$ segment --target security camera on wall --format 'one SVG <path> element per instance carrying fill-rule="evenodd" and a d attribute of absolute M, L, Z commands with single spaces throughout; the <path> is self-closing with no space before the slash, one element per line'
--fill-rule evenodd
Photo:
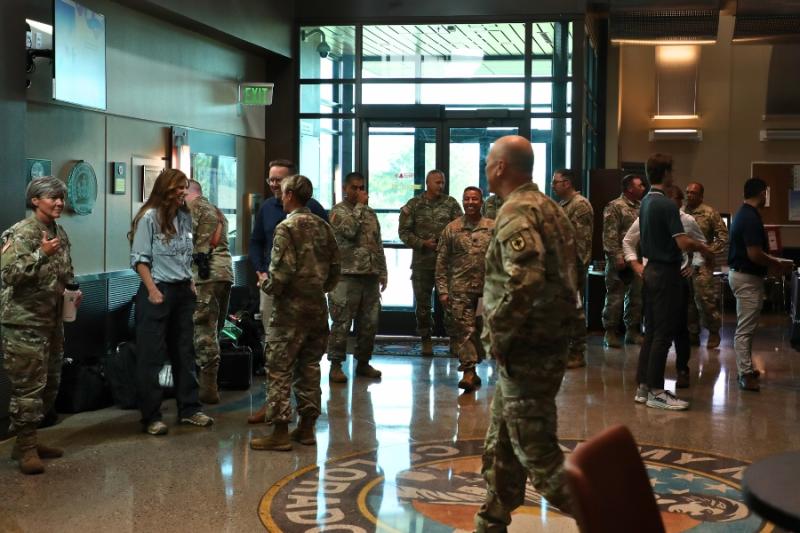
<path fill-rule="evenodd" d="M 301 31 L 301 38 L 305 43 L 314 36 L 319 34 L 320 42 L 317 46 L 316 50 L 321 58 L 327 58 L 331 52 L 331 46 L 327 42 L 325 33 L 320 29 L 318 28 L 307 31 L 305 30 Z"/>

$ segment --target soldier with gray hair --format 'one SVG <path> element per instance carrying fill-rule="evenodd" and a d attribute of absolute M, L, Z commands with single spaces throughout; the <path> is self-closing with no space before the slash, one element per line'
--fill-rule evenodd
<path fill-rule="evenodd" d="M 62 214 L 66 189 L 62 181 L 54 177 L 47 176 L 32 180 L 26 191 L 26 205 L 33 210 L 33 215 L 15 224 L 3 233 L 0 239 L 2 254 L 0 270 L 3 286 L 0 296 L 0 323 L 3 329 L 2 342 L 5 369 L 11 382 L 10 416 L 12 426 L 17 435 L 12 454 L 24 474 L 38 474 L 45 471 L 41 459 L 62 457 L 63 450 L 38 443 L 36 430 L 45 413 L 52 408 L 58 391 L 63 355 L 63 296 L 66 286 L 74 282 L 74 273 L 70 255 L 70 242 L 65 230 L 55 222 Z M 80 304 L 80 292 L 76 304 Z"/>
<path fill-rule="evenodd" d="M 333 290 L 338 281 L 340 273 L 340 259 L 339 250 L 331 227 L 306 207 L 314 189 L 306 176 L 296 175 L 284 179 L 281 185 L 283 206 L 288 215 L 275 229 L 268 276 L 259 283 L 261 290 L 275 298 L 267 332 L 266 366 L 267 378 L 266 419 L 275 423 L 272 435 L 251 439 L 250 447 L 257 450 L 289 451 L 292 447 L 291 440 L 307 445 L 315 445 L 315 423 L 321 412 L 320 362 L 328 340 L 328 311 L 325 294 Z M 296 429 L 289 435 L 288 426 L 292 418 L 290 396 L 293 391 L 300 419 Z"/>

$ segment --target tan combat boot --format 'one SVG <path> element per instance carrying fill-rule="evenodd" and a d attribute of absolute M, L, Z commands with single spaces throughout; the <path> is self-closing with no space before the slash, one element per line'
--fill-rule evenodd
<path fill-rule="evenodd" d="M 458 383 L 458 387 L 464 390 L 465 393 L 469 393 L 474 391 L 481 384 L 481 380 L 477 375 L 474 368 L 464 370 L 462 378 Z"/>
<path fill-rule="evenodd" d="M 292 447 L 289 436 L 288 427 L 288 423 L 284 422 L 275 422 L 273 433 L 267 437 L 253 438 L 250 442 L 250 447 L 255 450 L 291 451 Z"/>
<path fill-rule="evenodd" d="M 422 337 L 422 355 L 427 357 L 431 357 L 434 355 L 433 350 L 433 345 L 431 337 Z"/>
<path fill-rule="evenodd" d="M 355 372 L 359 376 L 365 377 L 373 379 L 380 379 L 382 375 L 382 372 L 376 369 L 367 362 L 358 362 Z"/>
<path fill-rule="evenodd" d="M 19 450 L 19 458 L 17 459 L 20 470 L 23 474 L 32 475 L 43 473 L 45 469 L 37 450 L 37 437 L 35 429 L 22 428 L 17 436 L 15 447 Z"/>
<path fill-rule="evenodd" d="M 606 330 L 604 337 L 604 346 L 611 348 L 618 348 L 622 347 L 622 344 L 618 334 L 615 330 Z"/>
<path fill-rule="evenodd" d="M 329 382 L 334 383 L 347 383 L 347 377 L 342 370 L 342 366 L 341 362 L 332 362 L 329 374 Z"/>
<path fill-rule="evenodd" d="M 714 332 L 710 332 L 707 340 L 706 349 L 713 349 L 719 347 L 721 341 L 720 336 L 718 331 Z"/>
<path fill-rule="evenodd" d="M 216 404 L 220 402 L 220 397 L 218 392 L 217 379 L 219 364 L 218 362 L 201 369 L 199 378 L 199 399 L 202 404 Z"/>
<path fill-rule="evenodd" d="M 580 368 L 586 366 L 586 363 L 584 353 L 570 353 L 568 356 L 566 366 L 567 369 L 573 369 Z"/>
<path fill-rule="evenodd" d="M 316 445 L 315 430 L 315 420 L 310 419 L 303 417 L 301 417 L 297 427 L 291 432 L 290 436 L 291 440 L 298 442 L 304 445 Z"/>
<path fill-rule="evenodd" d="M 62 457 L 64 453 L 63 449 L 49 446 L 39 443 L 37 446 L 37 453 L 41 459 L 53 459 Z M 18 442 L 17 444 L 16 442 L 12 450 L 11 457 L 14 460 L 19 460 L 23 454 L 23 450 L 19 448 Z"/>

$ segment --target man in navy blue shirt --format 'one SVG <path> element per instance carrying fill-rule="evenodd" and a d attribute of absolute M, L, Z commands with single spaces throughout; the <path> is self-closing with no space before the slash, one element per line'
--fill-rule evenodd
<path fill-rule="evenodd" d="M 738 382 L 741 389 L 751 391 L 759 391 L 758 372 L 753 367 L 751 353 L 753 335 L 757 326 L 764 298 L 764 279 L 770 267 L 780 272 L 790 272 L 794 264 L 789 260 L 776 258 L 766 253 L 768 249 L 763 223 L 758 209 L 765 206 L 767 185 L 764 181 L 758 178 L 750 178 L 744 185 L 744 203 L 733 219 L 730 232 L 728 261 L 730 269 L 729 283 L 737 302 L 737 324 L 734 339 L 734 347 L 737 362 Z"/>
<path fill-rule="evenodd" d="M 269 162 L 267 183 L 273 195 L 263 202 L 256 218 L 249 244 L 249 258 L 255 269 L 258 279 L 258 285 L 267 278 L 270 261 L 275 227 L 288 216 L 284 211 L 281 199 L 281 183 L 285 177 L 297 174 L 297 167 L 292 161 L 281 159 Z M 262 322 L 266 333 L 272 310 L 272 297 L 259 290 Z M 306 206 L 315 214 L 327 222 L 328 218 L 326 210 L 312 197 Z M 258 423 L 265 422 L 266 406 L 248 418 L 248 423 Z"/>
<path fill-rule="evenodd" d="M 634 399 L 638 403 L 646 403 L 647 407 L 671 410 L 686 410 L 689 406 L 688 402 L 679 399 L 672 393 L 664 389 L 664 374 L 668 351 L 680 326 L 681 316 L 685 316 L 687 303 L 683 296 L 683 281 L 681 275 L 682 251 L 698 251 L 711 263 L 713 256 L 706 245 L 689 237 L 684 230 L 677 205 L 664 194 L 673 186 L 671 155 L 658 153 L 649 157 L 645 169 L 652 188 L 642 201 L 639 218 L 641 235 L 640 245 L 642 256 L 648 260 L 644 270 L 644 283 L 645 337 L 640 351 L 637 373 L 638 388 Z"/>

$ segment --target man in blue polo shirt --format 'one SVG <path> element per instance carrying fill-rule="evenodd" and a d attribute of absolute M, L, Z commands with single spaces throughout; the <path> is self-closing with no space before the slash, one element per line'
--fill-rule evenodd
<path fill-rule="evenodd" d="M 758 372 L 753 367 L 751 353 L 753 335 L 757 326 L 764 299 L 764 277 L 770 268 L 783 272 L 790 272 L 794 264 L 789 260 L 777 258 L 766 253 L 768 249 L 763 223 L 758 209 L 765 206 L 767 185 L 764 181 L 758 178 L 750 178 L 744 185 L 744 203 L 733 219 L 730 233 L 728 261 L 730 269 L 729 283 L 737 302 L 737 324 L 734 339 L 734 347 L 737 362 L 738 382 L 741 389 L 751 391 L 759 391 Z"/>
<path fill-rule="evenodd" d="M 281 159 L 269 162 L 267 183 L 273 195 L 263 202 L 256 218 L 249 244 L 249 258 L 256 271 L 259 286 L 268 276 L 275 227 L 286 218 L 281 199 L 281 183 L 285 177 L 297 174 L 297 167 L 292 161 Z M 259 289 L 260 301 L 260 310 L 265 333 L 268 326 L 272 309 L 272 297 Z M 315 199 L 311 198 L 306 206 L 315 214 L 327 222 L 327 212 Z M 262 408 L 248 418 L 248 423 L 258 423 L 265 422 L 266 407 Z"/>
<path fill-rule="evenodd" d="M 647 407 L 671 410 L 686 410 L 689 406 L 688 402 L 679 399 L 672 393 L 664 389 L 664 373 L 668 352 L 679 327 L 680 317 L 685 315 L 686 302 L 683 298 L 681 270 L 682 251 L 699 251 L 710 263 L 714 259 L 706 245 L 689 237 L 684 230 L 677 205 L 664 194 L 673 184 L 671 155 L 656 153 L 648 159 L 646 167 L 647 177 L 651 185 L 651 191 L 642 200 L 639 217 L 641 232 L 640 244 L 642 256 L 648 260 L 644 270 L 644 281 L 643 288 L 646 331 L 639 357 L 637 373 L 638 388 L 634 399 L 638 403 L 646 403 Z"/>

